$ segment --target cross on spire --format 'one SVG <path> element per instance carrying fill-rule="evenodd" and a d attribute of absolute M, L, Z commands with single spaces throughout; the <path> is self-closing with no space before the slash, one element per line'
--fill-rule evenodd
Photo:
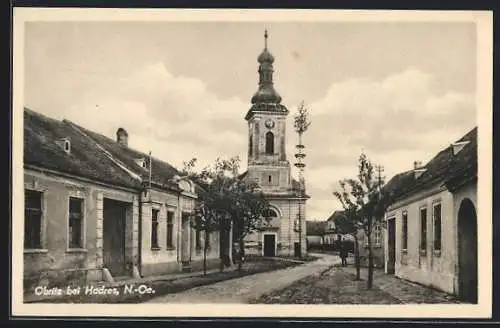
<path fill-rule="evenodd" d="M 267 50 L 267 45 L 268 33 L 266 28 L 264 36 L 265 38 L 265 47 Z"/>

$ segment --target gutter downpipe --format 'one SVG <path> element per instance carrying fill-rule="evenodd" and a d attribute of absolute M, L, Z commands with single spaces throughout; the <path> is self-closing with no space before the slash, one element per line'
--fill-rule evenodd
<path fill-rule="evenodd" d="M 143 198 L 143 192 L 142 187 L 139 193 L 138 216 L 138 266 L 139 274 L 140 274 L 142 278 L 142 226 L 142 205 L 143 201 L 142 196 Z"/>

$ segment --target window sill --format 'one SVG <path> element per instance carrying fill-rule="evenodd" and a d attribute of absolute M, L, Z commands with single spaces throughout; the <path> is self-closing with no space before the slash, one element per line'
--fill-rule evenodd
<path fill-rule="evenodd" d="M 72 249 L 68 249 L 67 248 L 66 253 L 87 253 L 88 251 L 87 249 L 81 248 L 70 248 Z"/>
<path fill-rule="evenodd" d="M 440 257 L 441 255 L 441 250 L 435 250 L 434 249 L 433 254 L 435 257 Z"/>
<path fill-rule="evenodd" d="M 407 249 L 403 249 L 402 252 L 402 254 L 407 254 Z"/>
<path fill-rule="evenodd" d="M 160 249 L 160 247 L 151 247 L 151 250 L 154 251 L 159 251 Z"/>
<path fill-rule="evenodd" d="M 25 249 L 24 252 L 26 254 L 33 254 L 42 253 L 46 253 L 49 251 L 46 249 Z"/>
<path fill-rule="evenodd" d="M 175 249 L 175 247 L 173 246 L 169 246 L 165 249 L 168 251 L 176 250 Z"/>
<path fill-rule="evenodd" d="M 422 249 L 418 252 L 420 252 L 420 256 L 426 256 L 427 255 L 427 251 L 426 250 L 422 250 Z"/>

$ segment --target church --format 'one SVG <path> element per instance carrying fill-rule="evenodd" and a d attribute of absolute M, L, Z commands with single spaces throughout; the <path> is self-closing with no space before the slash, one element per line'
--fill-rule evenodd
<path fill-rule="evenodd" d="M 270 204 L 270 208 L 265 215 L 269 220 L 261 225 L 257 231 L 246 237 L 245 242 L 245 253 L 266 256 L 304 256 L 306 252 L 306 202 L 309 197 L 305 193 L 304 184 L 292 178 L 291 173 L 291 165 L 286 153 L 286 125 L 289 112 L 286 106 L 281 103 L 282 98 L 274 88 L 273 81 L 273 68 L 274 58 L 267 48 L 268 35 L 266 30 L 265 35 L 265 46 L 263 51 L 258 57 L 259 69 L 258 67 L 259 78 L 258 89 L 251 99 L 251 106 L 244 119 L 248 122 L 248 168 L 243 177 L 257 182 Z"/>

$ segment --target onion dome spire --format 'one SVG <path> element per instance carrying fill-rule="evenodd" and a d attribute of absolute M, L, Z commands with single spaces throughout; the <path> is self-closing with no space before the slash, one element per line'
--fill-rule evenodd
<path fill-rule="evenodd" d="M 267 46 L 268 34 L 266 29 L 264 35 L 265 42 L 265 46 L 263 51 L 258 57 L 259 67 L 258 71 L 259 75 L 259 88 L 250 101 L 254 104 L 263 103 L 272 103 L 279 104 L 281 101 L 281 96 L 274 90 L 273 83 L 273 65 L 274 59 L 273 55 L 269 52 Z"/>

